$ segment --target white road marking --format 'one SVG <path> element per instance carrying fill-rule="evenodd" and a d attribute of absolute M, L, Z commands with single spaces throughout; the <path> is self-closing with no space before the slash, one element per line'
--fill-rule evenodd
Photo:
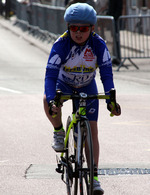
<path fill-rule="evenodd" d="M 13 93 L 21 94 L 23 92 L 15 90 L 7 88 L 1 87 L 0 86 L 0 90 L 5 91 L 7 91 Z"/>
<path fill-rule="evenodd" d="M 8 160 L 2 160 L 1 162 L 0 160 L 0 164 L 3 163 L 10 161 Z"/>

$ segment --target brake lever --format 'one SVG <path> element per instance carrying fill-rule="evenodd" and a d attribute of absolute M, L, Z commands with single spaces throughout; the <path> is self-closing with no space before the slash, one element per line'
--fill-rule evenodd
<path fill-rule="evenodd" d="M 112 107 L 111 111 L 110 116 L 112 117 L 115 115 L 111 113 L 113 112 L 112 111 L 114 111 L 115 107 L 117 112 L 118 110 L 116 102 L 116 91 L 113 87 L 110 91 L 110 100 Z"/>
<path fill-rule="evenodd" d="M 61 90 L 57 90 L 56 93 L 56 97 L 55 95 L 54 102 L 56 103 L 53 103 L 57 106 L 55 107 L 59 107 L 61 103 L 60 101 L 62 93 L 62 91 Z M 53 116 L 52 114 L 52 118 L 54 118 L 58 115 L 57 114 L 56 112 Z"/>

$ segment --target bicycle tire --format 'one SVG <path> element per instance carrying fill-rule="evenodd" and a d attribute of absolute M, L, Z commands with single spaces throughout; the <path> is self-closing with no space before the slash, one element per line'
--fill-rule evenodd
<path fill-rule="evenodd" d="M 92 138 L 90 125 L 88 120 L 82 120 L 84 121 L 79 121 L 78 128 L 78 132 L 80 131 L 82 132 L 81 139 L 81 143 L 80 156 L 78 164 L 79 170 L 79 175 L 80 191 L 80 195 L 86 195 L 84 194 L 91 195 L 93 194 L 93 187 L 94 169 L 93 151 L 93 149 Z M 86 150 L 88 147 L 88 162 L 90 162 L 86 164 L 83 156 L 86 156 L 84 148 L 85 143 L 86 145 Z M 81 129 L 82 128 L 85 130 L 81 131 Z M 86 136 L 86 141 L 85 139 Z"/>
<path fill-rule="evenodd" d="M 76 153 L 74 146 L 74 131 L 73 127 L 70 131 L 68 139 L 66 146 L 67 149 L 65 154 L 67 165 L 68 166 L 65 171 L 66 171 L 66 180 L 67 194 L 70 195 L 77 195 L 78 182 L 78 178 L 75 174 L 75 176 L 73 176 L 73 171 L 77 170 L 76 169 L 76 162 L 72 163 L 73 159 L 71 161 L 71 158 L 75 158 L 75 151 Z M 66 127 L 66 133 L 67 133 L 69 126 L 71 122 L 71 117 L 69 116 L 67 120 Z M 75 159 L 74 160 L 75 162 Z"/>

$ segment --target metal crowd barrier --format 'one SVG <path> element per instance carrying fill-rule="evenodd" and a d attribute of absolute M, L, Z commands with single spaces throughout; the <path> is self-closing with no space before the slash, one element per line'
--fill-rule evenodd
<path fill-rule="evenodd" d="M 17 18 L 17 19 L 28 22 L 30 26 L 37 27 L 38 27 L 42 30 L 45 30 L 55 34 L 62 34 L 66 29 L 66 24 L 63 18 L 64 12 L 65 12 L 65 8 L 61 7 L 57 7 L 53 6 L 45 5 L 38 3 L 33 3 L 30 5 L 23 4 L 18 2 L 16 2 L 16 6 L 17 14 L 16 12 Z"/>
<path fill-rule="evenodd" d="M 31 12 L 33 9 L 33 13 L 30 15 L 32 16 L 31 23 L 34 26 L 39 26 L 42 30 L 46 30 L 53 33 L 58 34 L 62 34 L 66 29 L 66 25 L 64 21 L 63 17 L 65 10 L 66 9 L 62 7 L 58 7 L 52 6 L 44 5 L 36 3 L 33 3 L 31 7 Z"/>
<path fill-rule="evenodd" d="M 96 34 L 97 32 L 105 41 L 109 50 L 110 54 L 112 58 L 119 58 L 117 48 L 117 36 L 116 32 L 115 25 L 114 17 L 110 16 L 97 16 L 97 23 L 95 27 Z"/>
<path fill-rule="evenodd" d="M 25 4 L 19 3 L 17 0 L 16 2 L 16 15 L 18 19 L 23 19 L 21 20 L 27 21 L 28 20 L 27 17 L 27 5 Z"/>
<path fill-rule="evenodd" d="M 17 18 L 19 23 L 25 24 L 32 29 L 37 30 L 42 30 L 48 33 L 48 32 L 57 35 L 59 35 L 65 32 L 67 28 L 66 22 L 64 20 L 64 16 L 65 8 L 63 7 L 45 5 L 38 3 L 32 3 L 29 7 L 29 5 L 16 2 L 16 12 Z M 107 46 L 109 50 L 112 57 L 112 58 L 116 58 L 118 57 L 118 53 L 116 45 L 116 40 L 117 42 L 115 30 L 114 18 L 110 16 L 97 16 L 97 24 L 95 28 L 95 31 L 107 42 Z"/>
<path fill-rule="evenodd" d="M 140 68 L 132 61 L 132 59 L 145 58 L 150 58 L 150 15 L 145 15 L 141 16 L 137 15 L 132 15 L 134 16 L 121 16 L 119 19 L 119 23 L 118 23 L 120 35 L 120 48 L 121 58 L 121 62 L 118 68 L 118 71 L 123 66 L 127 68 L 124 64 L 126 60 L 129 60 L 133 66 L 138 69 Z"/>
<path fill-rule="evenodd" d="M 116 27 L 115 22 L 113 17 L 109 16 L 97 16 L 97 23 L 95 29 L 96 32 L 105 40 L 111 56 L 113 58 L 120 59 L 121 62 L 118 67 L 118 71 L 122 66 L 129 67 L 124 65 L 125 61 L 128 59 L 131 63 L 133 65 L 138 69 L 138 66 L 131 59 L 138 58 L 150 58 L 150 15 L 142 15 L 144 16 L 135 15 L 133 16 L 120 16 L 118 23 L 118 30 L 116 33 Z M 16 1 L 16 13 L 18 20 L 24 24 L 26 24 L 32 29 L 48 34 L 52 33 L 52 38 L 53 40 L 61 34 L 67 29 L 66 23 L 63 18 L 65 10 L 65 7 L 60 7 L 45 5 L 37 3 L 32 3 L 29 7 L 27 4 L 23 4 Z"/>

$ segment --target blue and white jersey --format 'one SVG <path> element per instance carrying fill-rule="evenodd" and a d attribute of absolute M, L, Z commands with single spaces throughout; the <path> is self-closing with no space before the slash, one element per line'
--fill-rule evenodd
<path fill-rule="evenodd" d="M 45 86 L 45 90 L 46 96 L 48 101 L 54 98 L 57 79 L 58 79 L 71 86 L 75 88 L 83 87 L 88 85 L 95 77 L 96 72 L 96 68 L 99 67 L 101 79 L 104 86 L 105 92 L 109 90 L 114 87 L 113 81 L 112 70 L 111 58 L 108 50 L 104 41 L 100 36 L 93 32 L 91 34 L 87 42 L 84 46 L 81 46 L 72 41 L 67 30 L 63 35 L 59 37 L 57 41 L 54 44 L 51 50 L 46 69 Z"/>

